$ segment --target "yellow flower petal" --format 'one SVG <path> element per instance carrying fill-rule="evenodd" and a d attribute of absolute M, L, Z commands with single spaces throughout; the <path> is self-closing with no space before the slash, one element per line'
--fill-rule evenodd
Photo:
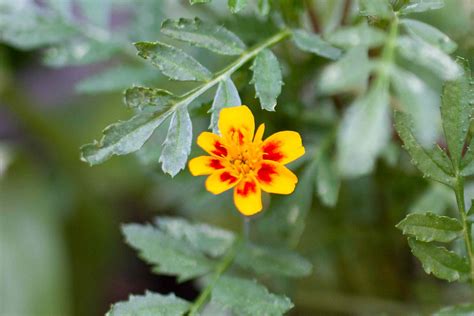
<path fill-rule="evenodd" d="M 265 128 L 265 124 L 263 123 L 258 126 L 260 127 L 258 127 L 254 137 L 254 143 L 256 143 L 257 144 L 262 142 L 262 140 Z"/>
<path fill-rule="evenodd" d="M 233 174 L 229 170 L 223 169 L 213 173 L 207 178 L 205 183 L 206 189 L 210 192 L 214 194 L 219 194 L 233 187 L 238 183 L 239 179 L 237 175 Z"/>
<path fill-rule="evenodd" d="M 262 203 L 261 190 L 258 184 L 255 180 L 250 178 L 246 178 L 238 183 L 238 184 L 234 191 L 234 202 L 239 212 L 246 216 L 250 216 L 256 214 L 262 210 Z"/>
<path fill-rule="evenodd" d="M 218 126 L 221 134 L 224 138 L 230 142 L 237 144 L 242 144 L 246 142 L 250 142 L 253 138 L 255 126 L 254 117 L 252 113 L 246 105 L 240 106 L 225 108 L 220 111 L 219 118 Z"/>
<path fill-rule="evenodd" d="M 203 149 L 210 154 L 215 156 L 222 157 L 227 156 L 228 152 L 223 140 L 220 136 L 209 132 L 202 132 L 197 139 L 197 144 Z"/>
<path fill-rule="evenodd" d="M 264 161 L 257 172 L 257 179 L 263 191 L 271 193 L 282 194 L 289 194 L 293 192 L 298 181 L 297 176 L 287 168 L 281 164 L 271 161 Z"/>
<path fill-rule="evenodd" d="M 305 152 L 300 135 L 296 132 L 292 131 L 282 131 L 276 133 L 265 139 L 262 145 L 263 155 L 263 159 L 270 160 L 278 162 L 282 164 L 286 164 L 302 156 Z"/>
<path fill-rule="evenodd" d="M 190 160 L 188 165 L 190 171 L 193 176 L 206 175 L 210 174 L 217 170 L 224 168 L 223 162 L 221 158 L 210 156 L 200 156 Z"/>

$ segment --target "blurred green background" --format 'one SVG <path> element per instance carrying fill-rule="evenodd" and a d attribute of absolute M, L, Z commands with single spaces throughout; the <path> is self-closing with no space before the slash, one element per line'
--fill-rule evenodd
<path fill-rule="evenodd" d="M 138 154 L 115 158 L 99 166 L 90 167 L 79 160 L 79 146 L 99 137 L 102 128 L 112 122 L 130 117 L 130 111 L 123 106 L 121 90 L 135 83 L 145 83 L 184 92 L 190 86 L 173 84 L 151 68 L 145 69 L 133 50 L 132 41 L 160 39 L 159 26 L 164 17 L 198 16 L 224 23 L 250 45 L 273 33 L 276 24 L 249 12 L 234 16 L 227 11 L 224 1 L 217 1 L 212 5 L 191 7 L 187 1 L 111 1 L 92 2 L 86 7 L 73 7 L 78 23 L 84 27 L 83 39 L 96 36 L 91 51 L 105 53 L 86 60 L 64 52 L 64 47 L 43 44 L 22 46 L 11 39 L 0 45 L 0 316 L 54 315 L 103 315 L 112 302 L 126 299 L 130 293 L 142 293 L 147 289 L 163 293 L 175 292 L 179 296 L 192 300 L 198 293 L 198 288 L 191 282 L 179 284 L 173 278 L 153 275 L 149 269 L 123 241 L 120 232 L 120 223 L 151 221 L 157 215 L 178 215 L 239 231 L 242 220 L 232 205 L 230 195 L 214 196 L 205 192 L 202 178 L 192 178 L 186 169 L 173 179 L 162 173 L 158 161 L 163 134 L 159 130 Z M 276 112 L 260 112 L 253 88 L 247 84 L 252 74 L 244 68 L 233 76 L 243 101 L 254 109 L 257 121 L 267 123 L 267 135 L 276 130 L 291 129 L 301 132 L 308 152 L 305 159 L 292 166 L 300 178 L 298 191 L 290 197 L 264 197 L 269 209 L 252 222 L 251 237 L 262 242 L 295 247 L 314 264 L 312 277 L 299 280 L 264 280 L 272 289 L 286 293 L 296 303 L 291 315 L 405 315 L 428 312 L 448 303 L 462 302 L 471 298 L 466 285 L 444 283 L 425 274 L 409 250 L 405 239 L 394 226 L 407 212 L 427 209 L 440 213 L 452 211 L 454 196 L 447 188 L 423 179 L 401 150 L 399 141 L 394 135 L 392 145 L 378 162 L 376 170 L 368 176 L 342 181 L 336 207 L 326 207 L 314 191 L 315 155 L 350 99 L 346 94 L 336 100 L 313 93 L 317 74 L 328 61 L 318 57 L 301 56 L 286 42 L 278 47 L 277 54 L 282 60 L 285 85 Z M 446 0 L 445 8 L 415 16 L 447 33 L 460 46 L 455 54 L 473 60 L 474 50 L 472 0 Z M 308 1 L 313 6 L 322 28 L 332 29 L 337 9 L 348 5 L 345 0 Z M 279 1 L 289 22 L 307 24 L 304 1 Z M 203 97 L 202 107 L 192 110 L 195 134 L 207 128 L 209 117 L 206 113 L 213 96 Z M 233 58 L 216 58 L 194 47 L 192 55 L 214 70 L 226 65 Z M 105 3 L 109 6 L 105 26 L 109 37 L 100 41 L 99 23 L 85 8 L 97 13 Z M 48 5 L 48 1 L 18 1 L 26 20 L 29 16 L 26 7 L 37 5 Z M 426 75 L 425 79 L 439 91 L 441 82 Z M 122 69 L 108 76 L 90 78 L 109 69 Z M 468 185 L 467 199 L 474 197 L 474 183 Z M 132 73 L 121 67 L 136 67 Z M 193 147 L 192 157 L 201 151 Z"/>

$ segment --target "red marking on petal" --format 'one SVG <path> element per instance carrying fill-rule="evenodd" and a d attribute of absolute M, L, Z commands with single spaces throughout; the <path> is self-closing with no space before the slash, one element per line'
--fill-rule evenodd
<path fill-rule="evenodd" d="M 228 172 L 223 172 L 220 176 L 220 180 L 223 182 L 229 182 L 227 183 L 231 184 L 235 183 L 238 179 L 232 175 Z"/>
<path fill-rule="evenodd" d="M 278 142 L 269 142 L 263 146 L 263 159 L 270 160 L 278 162 L 282 160 L 285 156 L 284 154 L 279 151 L 280 145 Z"/>
<path fill-rule="evenodd" d="M 233 127 L 230 130 L 231 136 L 232 134 L 232 139 L 235 140 L 234 134 L 235 136 L 236 132 L 238 134 L 237 136 L 239 144 L 242 145 L 244 144 L 244 135 L 240 130 Z"/>
<path fill-rule="evenodd" d="M 262 164 L 260 169 L 258 170 L 257 175 L 258 179 L 263 182 L 266 183 L 271 183 L 272 181 L 272 175 L 277 173 L 274 166 L 269 164 Z"/>
<path fill-rule="evenodd" d="M 251 193 L 255 193 L 256 191 L 256 183 L 252 181 L 248 182 L 247 180 L 244 184 L 243 188 L 237 188 L 237 194 L 238 194 L 245 197 L 249 195 Z"/>
<path fill-rule="evenodd" d="M 223 169 L 224 167 L 221 162 L 220 160 L 216 159 L 212 159 L 210 162 L 209 167 L 210 167 L 217 170 L 219 169 Z"/>
<path fill-rule="evenodd" d="M 215 150 L 212 151 L 212 153 L 218 156 L 224 157 L 227 156 L 227 149 L 218 141 L 217 140 L 214 144 Z"/>

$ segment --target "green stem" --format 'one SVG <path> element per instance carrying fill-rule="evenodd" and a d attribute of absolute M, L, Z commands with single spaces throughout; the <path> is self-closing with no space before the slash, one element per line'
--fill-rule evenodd
<path fill-rule="evenodd" d="M 467 218 L 467 214 L 465 206 L 464 195 L 464 179 L 460 174 L 458 169 L 456 175 L 456 180 L 455 185 L 453 188 L 455 193 L 456 199 L 457 204 L 461 219 L 463 227 L 463 236 L 465 241 L 466 251 L 469 258 L 471 283 L 474 285 L 474 257 L 472 239 L 471 235 L 472 231 L 472 227 Z"/>
<path fill-rule="evenodd" d="M 240 57 L 226 67 L 215 74 L 213 78 L 190 91 L 180 96 L 180 100 L 177 102 L 164 113 L 160 113 L 157 118 L 158 119 L 168 116 L 174 112 L 180 107 L 189 105 L 192 101 L 223 80 L 231 76 L 233 73 L 263 50 L 281 41 L 292 34 L 289 29 L 284 29 L 282 30 L 266 40 L 258 44 L 241 54 Z"/>
<path fill-rule="evenodd" d="M 232 246 L 227 253 L 222 259 L 217 266 L 211 281 L 201 293 L 189 310 L 188 316 L 193 316 L 198 315 L 198 312 L 207 301 L 215 285 L 221 276 L 231 265 L 242 242 L 241 237 L 238 237 Z"/>
<path fill-rule="evenodd" d="M 390 73 L 391 68 L 394 60 L 395 54 L 396 42 L 398 35 L 398 31 L 399 21 L 397 16 L 395 15 L 390 25 L 387 41 L 383 49 L 381 57 L 381 61 L 376 70 L 376 77 L 375 86 L 382 85 L 382 86 L 387 84 Z"/>

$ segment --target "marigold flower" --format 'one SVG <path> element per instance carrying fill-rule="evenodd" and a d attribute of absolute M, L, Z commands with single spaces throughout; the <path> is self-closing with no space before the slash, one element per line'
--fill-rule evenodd
<path fill-rule="evenodd" d="M 243 215 L 250 216 L 262 211 L 262 204 L 261 191 L 279 194 L 288 194 L 292 193 L 298 180 L 296 175 L 288 169 L 284 165 L 302 156 L 305 152 L 299 133 L 292 131 L 284 131 L 278 132 L 263 140 L 264 124 L 260 125 L 254 135 L 255 127 L 254 116 L 246 105 L 221 109 L 218 125 L 221 136 L 208 132 L 202 132 L 197 139 L 197 144 L 211 156 L 200 156 L 192 159 L 189 163 L 190 172 L 195 176 L 204 175 L 209 175 L 205 183 L 206 189 L 213 194 L 219 194 L 234 187 L 234 202 L 237 208 Z"/>

